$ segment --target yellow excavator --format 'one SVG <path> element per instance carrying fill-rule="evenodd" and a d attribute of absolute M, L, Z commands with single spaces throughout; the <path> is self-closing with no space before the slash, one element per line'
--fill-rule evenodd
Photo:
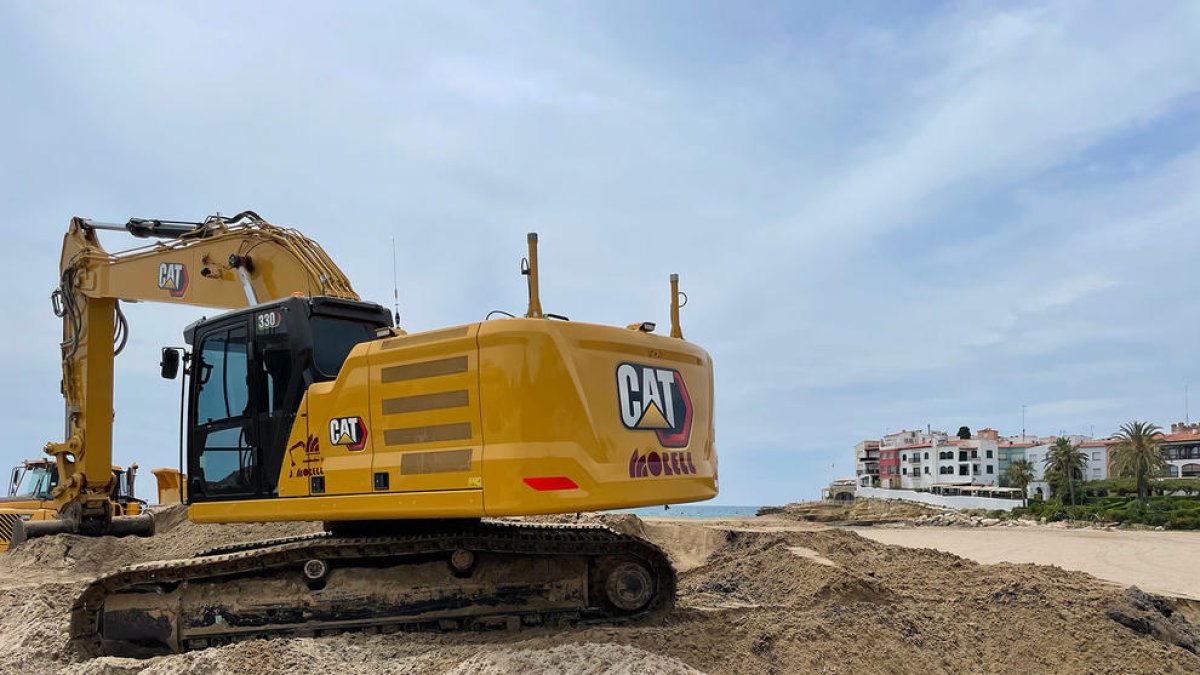
<path fill-rule="evenodd" d="M 197 522 L 324 521 L 323 533 L 214 549 L 187 560 L 140 564 L 105 576 L 86 587 L 72 608 L 71 641 L 79 653 L 141 656 L 189 650 L 255 637 L 423 629 L 454 630 L 636 620 L 671 607 L 676 577 L 664 552 L 645 540 L 601 527 L 512 521 L 496 518 L 600 510 L 699 501 L 717 494 L 717 457 L 714 443 L 712 362 L 707 352 L 682 337 L 678 278 L 670 277 L 670 335 L 657 335 L 655 323 L 640 320 L 623 328 L 576 322 L 541 310 L 536 235 L 530 234 L 522 271 L 527 276 L 529 301 L 525 314 L 413 334 L 397 328 L 387 308 L 359 300 L 326 256 L 297 256 L 295 250 L 319 251 L 315 244 L 247 213 L 190 224 L 131 221 L 123 229 L 173 238 L 145 252 L 121 291 L 99 290 L 94 297 L 146 297 L 133 289 L 154 285 L 178 303 L 229 305 L 228 286 L 244 288 L 243 308 L 193 323 L 184 332 L 187 349 L 163 348 L 163 377 L 185 376 L 185 494 L 190 519 Z M 116 303 L 108 302 L 87 315 L 99 326 L 88 338 L 111 346 Z M 96 448 L 110 456 L 111 446 L 86 437 L 64 445 L 77 464 Z M 64 289 L 101 288 L 68 279 Z M 111 357 L 106 371 L 111 421 Z M 71 230 L 97 227 L 77 218 Z"/>

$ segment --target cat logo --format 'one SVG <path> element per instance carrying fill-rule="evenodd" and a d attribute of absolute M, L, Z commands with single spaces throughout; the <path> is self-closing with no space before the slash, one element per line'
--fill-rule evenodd
<path fill-rule="evenodd" d="M 367 428 L 361 417 L 344 417 L 331 419 L 329 423 L 330 441 L 332 445 L 346 446 L 348 450 L 355 451 L 363 450 L 368 436 Z"/>
<path fill-rule="evenodd" d="M 169 263 L 165 262 L 159 264 L 158 277 L 158 287 L 169 292 L 170 297 L 179 298 L 184 297 L 189 281 L 187 270 L 183 263 Z"/>
<path fill-rule="evenodd" d="M 691 400 L 681 375 L 677 370 L 630 363 L 620 363 L 616 370 L 618 402 L 623 425 L 628 429 L 654 431 L 661 446 L 671 448 L 682 448 L 688 445 L 693 413 Z"/>

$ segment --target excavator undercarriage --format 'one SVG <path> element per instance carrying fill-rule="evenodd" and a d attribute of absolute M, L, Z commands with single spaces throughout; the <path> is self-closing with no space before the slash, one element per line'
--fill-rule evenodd
<path fill-rule="evenodd" d="M 486 520 L 422 527 L 416 522 L 402 535 L 345 538 L 325 533 L 211 550 L 190 559 L 136 565 L 97 579 L 80 595 L 71 613 L 71 642 L 81 656 L 112 655 L 143 657 L 220 645 L 243 639 L 276 636 L 314 636 L 348 631 L 463 630 L 635 620 L 669 611 L 675 594 L 675 574 L 664 552 L 650 542 L 600 526 L 573 526 Z"/>

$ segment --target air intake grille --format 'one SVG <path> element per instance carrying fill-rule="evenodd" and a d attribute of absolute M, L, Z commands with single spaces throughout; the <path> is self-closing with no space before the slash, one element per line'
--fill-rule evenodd
<path fill-rule="evenodd" d="M 21 518 L 20 514 L 2 513 L 0 516 L 0 543 L 6 549 L 11 541 L 15 525 Z"/>

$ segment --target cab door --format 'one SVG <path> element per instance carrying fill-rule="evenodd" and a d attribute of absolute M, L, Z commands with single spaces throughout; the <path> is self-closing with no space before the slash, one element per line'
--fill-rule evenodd
<path fill-rule="evenodd" d="M 255 411 L 251 399 L 251 343 L 248 318 L 242 317 L 212 327 L 198 337 L 192 369 L 192 389 L 188 446 L 189 502 L 248 498 L 260 493 L 261 478 L 258 471 L 261 461 L 256 446 Z"/>

